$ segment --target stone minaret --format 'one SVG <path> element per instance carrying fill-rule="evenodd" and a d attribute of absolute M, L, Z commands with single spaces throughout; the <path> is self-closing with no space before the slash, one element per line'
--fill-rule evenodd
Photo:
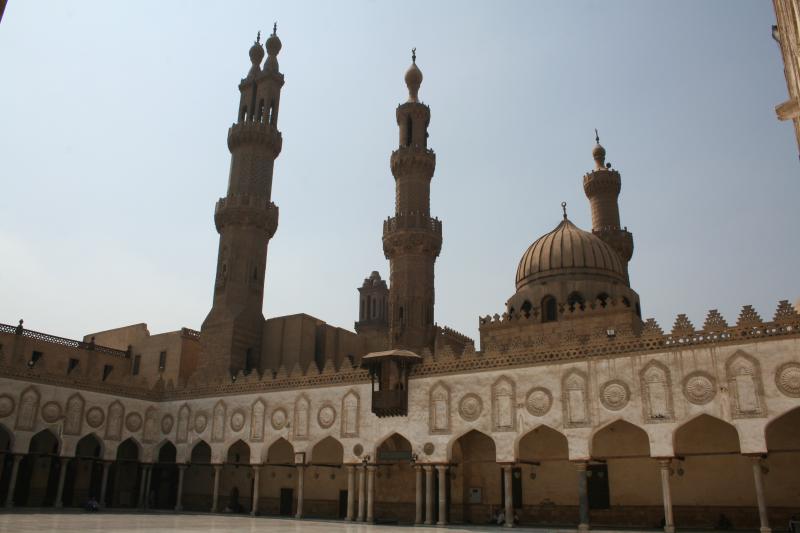
<path fill-rule="evenodd" d="M 271 200 L 274 161 L 281 151 L 283 137 L 277 128 L 280 94 L 285 78 L 279 71 L 277 57 L 282 45 L 274 30 L 266 42 L 267 58 L 262 70 L 260 64 L 265 54 L 258 37 L 248 53 L 253 66 L 238 86 L 241 94 L 237 120 L 228 131 L 227 144 L 232 155 L 227 195 L 216 203 L 214 219 L 220 238 L 212 308 L 202 325 L 201 334 L 202 358 L 198 366 L 211 375 L 222 376 L 258 367 L 264 321 L 262 310 L 268 244 L 278 226 L 278 209 Z"/>
<path fill-rule="evenodd" d="M 621 228 L 618 201 L 618 197 L 621 190 L 621 178 L 619 172 L 611 168 L 610 164 L 605 163 L 606 152 L 604 148 L 599 142 L 599 137 L 596 133 L 596 145 L 592 151 L 595 164 L 595 169 L 584 175 L 583 184 L 585 193 L 590 202 L 592 217 L 592 232 L 599 237 L 617 251 L 624 263 L 626 276 L 628 271 L 628 265 L 633 253 L 633 238 L 626 228 Z"/>
<path fill-rule="evenodd" d="M 390 162 L 396 185 L 396 199 L 395 216 L 387 219 L 383 226 L 383 247 L 386 258 L 390 260 L 389 328 L 391 345 L 397 348 L 418 349 L 432 346 L 434 337 L 434 263 L 441 250 L 442 238 L 441 221 L 430 216 L 430 184 L 435 168 L 435 153 L 427 147 L 430 108 L 418 100 L 418 93 L 423 77 L 415 62 L 416 56 L 412 54 L 412 64 L 404 76 L 409 93 L 408 100 L 397 108 L 396 115 L 399 132 L 399 148 L 392 153 Z"/>

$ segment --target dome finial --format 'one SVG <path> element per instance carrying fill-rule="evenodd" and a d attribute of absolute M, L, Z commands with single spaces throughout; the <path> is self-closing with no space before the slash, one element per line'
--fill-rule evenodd
<path fill-rule="evenodd" d="M 256 42 L 258 44 L 260 44 L 260 33 L 261 35 L 260 29 L 257 33 L 257 37 Z"/>
<path fill-rule="evenodd" d="M 412 64 L 405 73 L 405 81 L 408 88 L 409 94 L 408 102 L 418 102 L 418 93 L 423 77 L 422 73 L 416 64 L 416 48 L 412 48 Z"/>
<path fill-rule="evenodd" d="M 564 220 L 567 220 L 567 209 L 566 211 L 567 203 L 564 201 L 562 201 L 561 204 L 563 215 Z"/>
<path fill-rule="evenodd" d="M 605 163 L 606 151 L 604 147 L 600 144 L 598 131 L 595 127 L 595 135 L 596 145 L 592 152 L 593 158 L 595 162 L 595 170 L 604 170 L 606 167 Z"/>
<path fill-rule="evenodd" d="M 273 31 L 272 35 L 276 35 L 277 27 L 277 21 L 275 21 L 273 27 Z"/>

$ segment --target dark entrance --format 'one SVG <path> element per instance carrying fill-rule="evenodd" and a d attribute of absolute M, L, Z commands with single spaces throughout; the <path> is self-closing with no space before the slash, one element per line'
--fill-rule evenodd
<path fill-rule="evenodd" d="M 347 508 L 348 490 L 339 490 L 339 502 L 338 517 L 343 520 L 347 515 Z"/>
<path fill-rule="evenodd" d="M 610 496 L 607 464 L 590 464 L 587 469 L 588 483 L 588 497 L 590 509 L 610 509 Z"/>
<path fill-rule="evenodd" d="M 281 516 L 292 516 L 293 500 L 294 500 L 292 488 L 281 488 L 280 495 L 280 508 L 279 512 Z"/>

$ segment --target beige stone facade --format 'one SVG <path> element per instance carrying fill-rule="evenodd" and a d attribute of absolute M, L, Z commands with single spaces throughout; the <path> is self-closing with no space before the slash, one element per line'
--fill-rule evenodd
<path fill-rule="evenodd" d="M 400 144 L 389 160 L 397 198 L 395 214 L 383 223 L 383 247 L 390 264 L 389 285 L 374 271 L 358 289 L 359 313 L 353 333 L 304 314 L 266 319 L 262 315 L 267 243 L 277 229 L 277 208 L 271 202 L 272 170 L 282 142 L 276 118 L 283 79 L 276 60 L 281 44 L 274 30 L 263 49 L 258 40 L 249 51 L 253 66 L 240 84 L 241 100 L 228 140 L 232 161 L 228 195 L 219 201 L 215 215 L 220 243 L 212 309 L 202 327 L 152 335 L 144 323 L 88 335 L 81 341 L 59 338 L 18 326 L 0 324 L 0 501 L 7 506 L 78 506 L 91 497 L 110 507 L 223 511 L 430 524 L 498 522 L 575 527 L 687 527 L 782 528 L 796 511 L 800 494 L 800 314 L 785 300 L 767 320 L 746 305 L 733 323 L 712 310 L 699 328 L 680 314 L 669 333 L 640 316 L 640 298 L 628 282 L 634 237 L 620 222 L 621 173 L 605 164 L 605 149 L 597 142 L 592 153 L 595 167 L 582 178 L 594 221 L 590 232 L 576 227 L 566 215 L 521 255 L 513 293 L 501 313 L 480 317 L 480 351 L 473 340 L 434 321 L 434 264 L 443 240 L 442 223 L 430 215 L 430 187 L 436 156 L 428 146 L 429 108 L 418 99 L 423 76 L 414 59 L 405 76 L 410 98 L 396 108 Z"/>

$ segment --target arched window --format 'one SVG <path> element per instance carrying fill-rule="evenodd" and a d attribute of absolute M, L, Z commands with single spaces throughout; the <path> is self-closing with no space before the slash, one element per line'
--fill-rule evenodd
<path fill-rule="evenodd" d="M 401 306 L 399 309 L 399 315 L 400 323 L 403 324 L 404 324 L 404 308 Z"/>
<path fill-rule="evenodd" d="M 607 293 L 603 292 L 603 293 L 598 294 L 597 298 L 600 302 L 601 306 L 605 308 L 606 307 L 608 302 L 609 296 Z"/>
<path fill-rule="evenodd" d="M 509 318 L 513 318 L 514 317 L 515 309 L 513 306 L 511 307 L 509 307 L 508 312 Z"/>
<path fill-rule="evenodd" d="M 569 309 L 573 311 L 577 308 L 581 310 L 585 309 L 585 301 L 580 292 L 574 291 L 568 297 L 567 304 L 568 302 Z"/>
<path fill-rule="evenodd" d="M 407 115 L 406 128 L 406 146 L 411 146 L 412 142 L 413 125 L 412 120 L 410 114 L 408 117 Z"/>
<path fill-rule="evenodd" d="M 275 102 L 273 98 L 270 103 L 269 111 L 268 122 L 270 125 L 274 125 L 276 119 L 275 114 Z"/>
<path fill-rule="evenodd" d="M 257 121 L 263 123 L 264 121 L 264 99 L 259 100 L 258 110 L 258 114 Z"/>
<path fill-rule="evenodd" d="M 641 310 L 640 303 L 637 301 L 635 304 L 635 308 L 637 316 L 641 319 Z"/>
<path fill-rule="evenodd" d="M 557 320 L 557 310 L 556 301 L 553 296 L 548 295 L 543 298 L 541 303 L 542 313 L 542 322 L 549 322 Z"/>
<path fill-rule="evenodd" d="M 630 307 L 630 300 L 626 297 L 622 297 L 622 302 L 626 307 Z"/>
<path fill-rule="evenodd" d="M 521 311 L 526 318 L 529 318 L 532 310 L 532 305 L 530 301 L 526 300 L 525 300 L 521 307 Z"/>
<path fill-rule="evenodd" d="M 246 120 L 247 114 L 247 106 L 243 106 L 240 111 L 239 117 L 239 121 L 241 122 Z"/>

